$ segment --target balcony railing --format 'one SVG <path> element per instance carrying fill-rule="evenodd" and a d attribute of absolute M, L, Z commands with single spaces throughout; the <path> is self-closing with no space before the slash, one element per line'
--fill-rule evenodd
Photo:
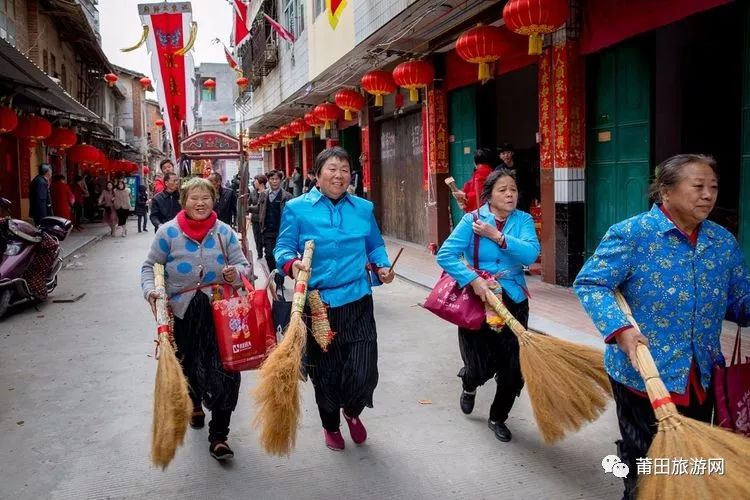
<path fill-rule="evenodd" d="M 262 81 L 278 65 L 278 37 L 264 17 L 264 13 L 275 19 L 275 2 L 265 2 L 253 24 L 250 31 L 251 41 L 243 47 L 240 54 L 243 72 L 250 81 L 250 88 L 254 89 L 261 85 Z"/>

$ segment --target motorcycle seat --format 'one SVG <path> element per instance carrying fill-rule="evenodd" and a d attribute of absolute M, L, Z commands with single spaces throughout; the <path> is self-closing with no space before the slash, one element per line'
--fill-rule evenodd
<path fill-rule="evenodd" d="M 41 231 L 33 225 L 21 220 L 13 219 L 8 222 L 8 228 L 11 234 L 23 240 L 33 243 L 37 243 L 41 241 Z"/>

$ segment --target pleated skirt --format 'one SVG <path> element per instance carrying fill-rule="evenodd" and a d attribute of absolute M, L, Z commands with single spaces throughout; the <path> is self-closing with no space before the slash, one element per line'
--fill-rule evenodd
<path fill-rule="evenodd" d="M 378 382 L 377 354 L 377 336 L 372 295 L 367 295 L 346 305 L 328 309 L 328 315 L 331 328 L 336 334 L 327 351 L 323 352 L 313 337 L 308 333 L 305 366 L 314 386 L 316 401 L 320 409 L 329 412 L 336 412 L 343 407 L 373 407 L 373 394 Z"/>

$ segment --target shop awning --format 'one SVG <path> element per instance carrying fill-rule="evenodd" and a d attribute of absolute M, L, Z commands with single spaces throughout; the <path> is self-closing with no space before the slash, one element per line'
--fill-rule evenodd
<path fill-rule="evenodd" d="M 0 73 L 0 95 L 17 95 L 42 107 L 49 108 L 79 116 L 88 119 L 99 120 L 98 116 L 75 99 L 24 55 L 3 39 L 0 39 L 0 65 L 3 69 Z"/>

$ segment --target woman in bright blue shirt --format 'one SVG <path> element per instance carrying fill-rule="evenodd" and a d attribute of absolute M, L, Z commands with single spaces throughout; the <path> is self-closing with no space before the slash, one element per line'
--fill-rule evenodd
<path fill-rule="evenodd" d="M 508 169 L 498 169 L 489 175 L 485 182 L 481 198 L 485 203 L 476 211 L 465 215 L 437 254 L 437 263 L 463 287 L 469 284 L 480 298 L 484 298 L 489 291 L 487 280 L 479 274 L 492 275 L 502 287 L 502 300 L 509 310 L 525 327 L 528 323 L 529 305 L 523 268 L 536 260 L 540 251 L 532 216 L 517 209 L 518 193 L 514 175 Z M 464 366 L 457 375 L 462 379 L 463 389 L 460 399 L 460 407 L 465 414 L 470 414 L 473 410 L 477 388 L 494 376 L 498 385 L 487 423 L 500 441 L 508 442 L 512 437 L 505 421 L 523 385 L 519 362 L 519 345 L 516 337 L 507 327 L 496 333 L 485 321 L 480 331 L 458 328 L 459 346 Z M 466 266 L 473 261 L 475 253 L 475 241 L 478 242 L 478 270 Z"/>
<path fill-rule="evenodd" d="M 639 342 L 648 344 L 661 377 L 679 411 L 693 418 L 710 422 L 713 405 L 710 389 L 712 370 L 715 364 L 724 364 L 720 341 L 723 318 L 739 321 L 750 316 L 750 279 L 743 255 L 734 236 L 721 226 L 706 219 L 716 203 L 718 188 L 715 159 L 702 155 L 682 154 L 668 159 L 656 168 L 656 177 L 650 192 L 657 201 L 652 209 L 610 227 L 593 255 L 585 264 L 575 281 L 574 288 L 583 306 L 606 340 L 605 367 L 610 377 L 622 440 L 617 442 L 620 459 L 629 466 L 630 474 L 625 480 L 625 498 L 631 498 L 636 488 L 637 458 L 645 456 L 656 431 L 655 416 L 645 391 L 645 385 L 635 366 L 635 349 Z M 618 288 L 630 305 L 643 335 L 632 328 L 615 301 L 614 292 Z"/>
<path fill-rule="evenodd" d="M 307 342 L 307 370 L 313 382 L 326 445 L 332 450 L 343 450 L 345 445 L 339 429 L 342 408 L 353 441 L 358 444 L 365 441 L 367 433 L 359 417 L 365 406 L 373 407 L 372 396 L 378 381 L 377 358 L 377 336 L 368 266 L 375 269 L 379 279 L 389 284 L 394 278 L 381 234 L 374 217 L 372 202 L 346 193 L 351 179 L 350 155 L 341 147 L 332 147 L 321 152 L 316 159 L 314 169 L 318 184 L 307 193 L 288 202 L 282 216 L 281 228 L 274 253 L 279 269 L 294 278 L 304 267 L 299 257 L 303 253 L 306 240 L 313 240 L 315 244 L 309 290 L 319 290 L 323 302 L 328 306 L 328 317 L 331 328 L 336 334 L 325 353 L 310 335 Z"/>

